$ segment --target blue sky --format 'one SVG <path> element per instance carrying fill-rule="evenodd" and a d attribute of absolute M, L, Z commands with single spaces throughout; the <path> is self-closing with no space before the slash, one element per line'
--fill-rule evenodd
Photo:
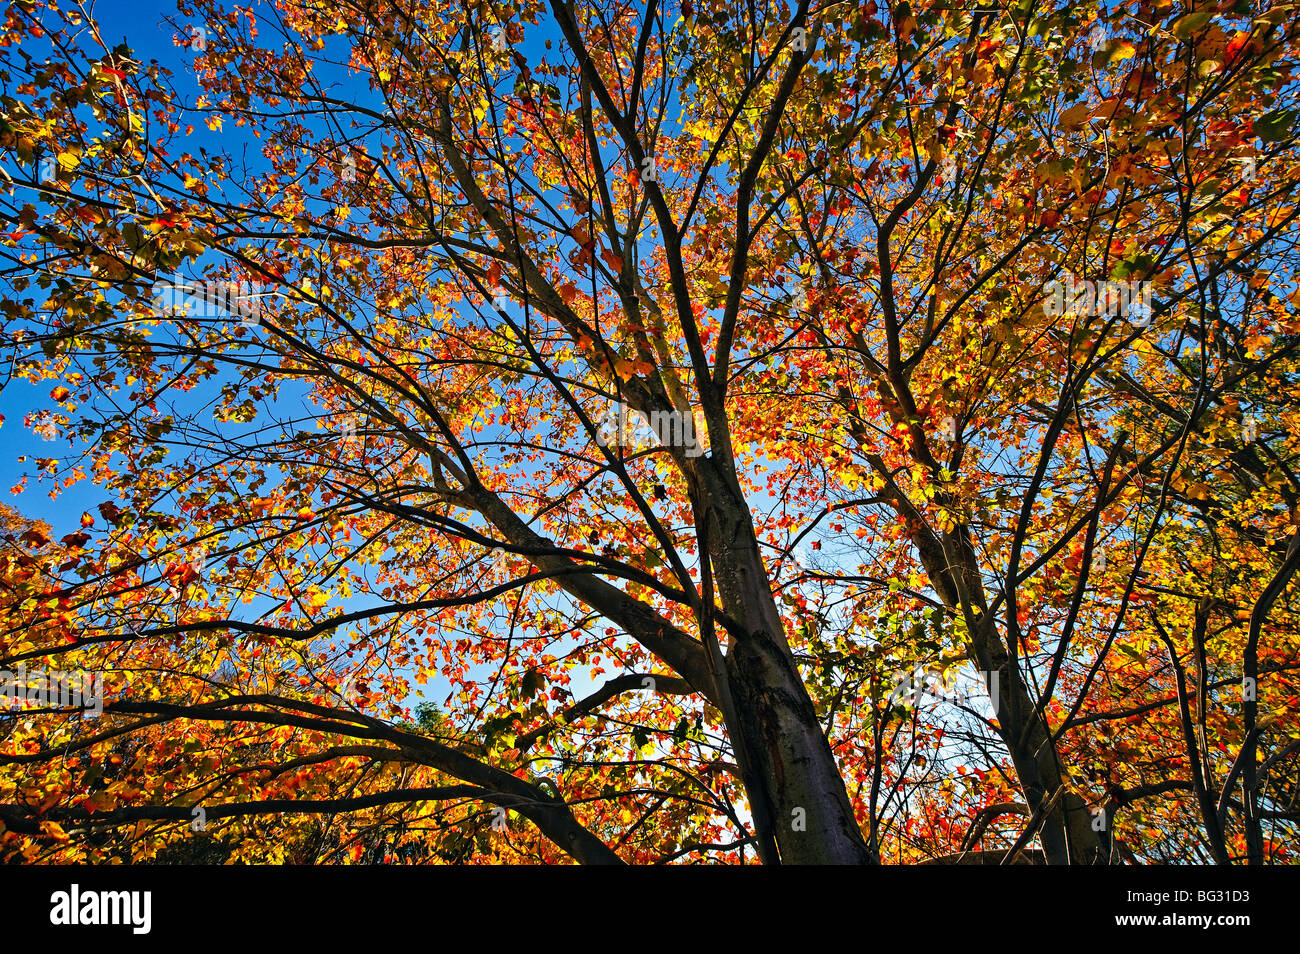
<path fill-rule="evenodd" d="M 56 538 L 78 530 L 81 514 L 89 510 L 103 528 L 95 507 L 113 496 L 87 479 L 61 492 L 55 500 L 48 495 L 53 483 L 36 480 L 33 459 L 55 457 L 65 464 L 85 451 L 80 441 L 71 444 L 65 435 L 48 442 L 23 425 L 26 414 L 54 407 L 49 392 L 60 383 L 55 379 L 33 384 L 21 380 L 6 382 L 0 393 L 0 411 L 5 421 L 0 427 L 0 499 L 26 516 L 49 523 Z M 110 47 L 124 42 L 138 61 L 156 60 L 171 70 L 179 96 L 173 108 L 182 109 L 202 93 L 191 65 L 194 54 L 175 40 L 188 34 L 188 21 L 177 14 L 174 3 L 153 1 L 140 4 L 102 3 L 94 9 L 103 39 Z M 175 117 L 182 126 L 192 124 L 195 130 L 183 143 L 190 152 L 205 146 L 213 152 L 238 152 L 247 145 L 250 161 L 257 162 L 258 142 L 246 130 L 227 124 L 224 133 L 209 130 L 199 115 Z M 220 389 L 220 379 L 213 379 L 193 394 L 167 394 L 159 404 L 160 412 L 193 413 L 211 427 L 211 413 L 206 407 Z M 336 81 L 339 95 L 361 101 L 379 102 L 367 79 L 327 65 L 316 71 L 323 79 Z M 299 401 L 302 389 L 286 388 L 275 405 L 275 411 L 296 417 L 311 416 L 311 409 Z M 424 689 L 417 686 L 405 703 L 412 705 L 422 696 L 440 702 L 450 687 L 440 678 Z M 530 59 L 540 57 L 543 43 L 538 30 L 519 49 Z M 355 597 L 345 601 L 342 608 L 349 611 L 376 604 L 375 597 Z M 577 672 L 571 690 L 581 697 L 592 688 L 592 682 Z M 29 475 L 26 492 L 14 496 L 8 489 Z M 258 1 L 253 6 L 259 18 L 271 14 L 267 5 Z M 259 610 L 256 603 L 237 614 L 250 619 Z M 198 267 L 181 271 L 182 278 L 194 279 Z M 45 53 L 34 44 L 26 50 L 39 59 Z M 95 407 L 83 409 L 92 418 L 97 416 Z M 80 410 L 70 415 L 74 425 Z"/>
<path fill-rule="evenodd" d="M 48 496 L 49 486 L 29 480 L 27 491 L 17 496 L 8 491 L 22 476 L 34 470 L 30 460 L 37 457 L 68 458 L 70 450 L 66 437 L 47 442 L 22 425 L 26 413 L 51 407 L 49 393 L 59 382 L 47 381 L 34 385 L 24 381 L 7 381 L 0 392 L 0 413 L 5 418 L 0 430 L 0 501 L 19 510 L 27 517 L 47 521 L 59 536 L 77 529 L 82 511 L 91 510 L 108 496 L 86 480 L 63 492 L 55 501 Z M 200 90 L 188 67 L 184 52 L 173 44 L 176 28 L 164 21 L 169 16 L 180 21 L 175 4 L 150 0 L 127 3 L 116 0 L 96 5 L 95 12 L 105 42 L 112 46 L 123 41 L 133 49 L 135 58 L 146 62 L 154 59 L 174 70 L 176 85 L 192 99 Z M 202 124 L 197 124 L 193 141 L 198 146 L 209 133 Z M 26 454 L 27 463 L 18 459 Z"/>
<path fill-rule="evenodd" d="M 57 456 L 64 459 L 81 448 L 69 448 L 66 437 L 48 443 L 22 425 L 24 416 L 30 411 L 52 406 L 48 393 L 58 382 L 46 381 L 34 386 L 23 382 L 11 383 L 0 392 L 0 413 L 6 418 L 0 434 L 0 497 L 26 515 L 49 522 L 58 537 L 77 529 L 81 512 L 94 510 L 109 495 L 86 480 L 51 500 L 47 493 L 49 485 L 32 480 L 27 491 L 16 498 L 7 491 L 21 476 L 33 470 L 31 458 Z M 141 5 L 109 4 L 96 9 L 104 40 L 110 45 L 123 42 L 132 49 L 135 59 L 147 62 L 155 59 L 172 70 L 180 104 L 191 103 L 202 92 L 191 68 L 193 53 L 175 44 L 175 37 L 187 35 L 186 22 L 176 15 L 173 3 L 152 2 Z M 244 129 L 227 124 L 224 134 L 211 132 L 198 116 L 176 117 L 182 125 L 193 122 L 194 132 L 184 143 L 192 152 L 205 145 L 214 151 L 238 152 L 248 143 L 252 158 L 257 156 L 257 141 Z M 366 79 L 325 65 L 317 72 L 325 79 L 339 82 L 339 95 L 365 102 L 378 99 Z M 221 386 L 215 378 L 199 393 L 179 396 L 178 410 L 193 409 L 197 414 Z M 544 35 L 554 29 L 553 24 L 542 23 L 518 49 L 532 62 L 541 57 Z M 275 408 L 297 416 L 309 409 L 297 405 L 297 394 L 287 391 Z M 344 607 L 351 611 L 373 603 L 373 598 L 353 598 Z M 585 694 L 591 682 L 579 677 L 571 688 L 579 695 Z M 428 692 L 432 698 L 441 698 L 446 689 L 441 681 Z M 260 18 L 270 13 L 265 3 L 255 3 L 254 10 Z M 756 509 L 766 510 L 773 500 L 755 500 Z M 780 461 L 764 461 L 769 468 L 780 468 Z M 677 111 L 671 103 L 665 112 L 671 118 Z M 169 17 L 178 21 L 180 28 L 166 21 Z"/>

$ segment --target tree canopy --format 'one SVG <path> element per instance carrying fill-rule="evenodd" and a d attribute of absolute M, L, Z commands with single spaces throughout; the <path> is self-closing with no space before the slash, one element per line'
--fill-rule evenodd
<path fill-rule="evenodd" d="M 41 454 L 21 454 L 0 550 L 0 680 L 95 673 L 103 709 L 17 700 L 0 709 L 0 857 L 26 861 L 529 863 L 1291 863 L 1300 849 L 1300 501 L 1297 81 L 1300 23 L 1294 3 L 1127 4 L 590 0 L 275 0 L 248 8 L 187 0 L 162 28 L 175 49 L 148 62 L 72 0 L 14 0 L 0 34 L 0 240 L 4 427 L 37 436 Z M 26 501 L 45 492 L 63 509 L 39 522 Z"/>

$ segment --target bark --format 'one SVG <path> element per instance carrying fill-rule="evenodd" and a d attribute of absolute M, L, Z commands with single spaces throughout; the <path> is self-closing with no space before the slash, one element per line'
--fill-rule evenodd
<path fill-rule="evenodd" d="M 1041 811 L 1066 781 L 1046 718 L 1034 702 L 1020 674 L 1019 665 L 1014 665 L 985 607 L 980 619 L 980 626 L 970 648 L 971 655 L 981 671 L 997 673 L 997 720 L 999 734 L 1007 746 L 1028 805 Z M 1093 828 L 1093 814 L 1078 794 L 1067 790 L 1048 810 L 1039 832 L 1046 864 L 1106 864 L 1109 854 L 1101 833 Z"/>
<path fill-rule="evenodd" d="M 1052 797 L 1066 781 L 1047 720 L 1035 702 L 1000 636 L 984 595 L 976 555 L 967 533 L 962 528 L 940 540 L 918 533 L 918 548 L 932 580 L 948 582 L 937 587 L 950 607 L 959 612 L 969 612 L 972 636 L 969 652 L 980 671 L 997 673 L 997 721 L 999 734 L 1007 746 L 1028 805 L 1037 812 L 1047 811 L 1038 831 L 1046 864 L 1106 864 L 1109 856 L 1108 844 L 1093 826 L 1093 814 L 1079 795 L 1067 789 L 1058 800 Z"/>
<path fill-rule="evenodd" d="M 708 543 L 722 609 L 740 630 L 733 629 L 725 664 L 735 724 L 727 726 L 747 765 L 741 765 L 755 818 L 768 817 L 782 864 L 862 864 L 874 861 L 857 822 L 841 774 L 790 649 L 753 530 L 751 517 L 738 485 L 732 485 L 710 457 L 697 469 L 702 479 L 702 501 L 708 525 Z"/>
<path fill-rule="evenodd" d="M 966 526 L 941 535 L 932 530 L 910 500 L 894 482 L 881 456 L 870 449 L 869 437 L 860 428 L 854 431 L 876 473 L 885 481 L 880 498 L 892 504 L 906 520 L 910 538 L 936 592 L 950 612 L 962 614 L 972 636 L 966 652 L 980 671 L 997 673 L 997 731 L 1007 746 L 1028 807 L 1047 816 L 1038 823 L 1044 858 L 1048 864 L 1105 864 L 1109 855 L 1108 844 L 1092 826 L 1094 817 L 1077 793 L 1067 792 L 1053 802 L 1053 795 L 1062 785 L 1064 777 L 1047 720 L 1036 706 L 999 633 L 984 592 L 978 557 Z M 927 455 L 921 461 L 937 470 L 937 463 Z"/>

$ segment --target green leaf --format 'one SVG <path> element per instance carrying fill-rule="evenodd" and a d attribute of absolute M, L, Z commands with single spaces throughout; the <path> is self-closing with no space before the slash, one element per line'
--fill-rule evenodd
<path fill-rule="evenodd" d="M 685 717 L 679 719 L 672 733 L 674 741 L 679 744 L 683 744 L 687 741 L 689 725 Z"/>
<path fill-rule="evenodd" d="M 1253 133 L 1265 142 L 1279 142 L 1289 137 L 1297 115 L 1297 111 L 1292 109 L 1270 111 L 1254 121 L 1253 128 Z"/>
<path fill-rule="evenodd" d="M 1198 11 L 1184 15 L 1174 22 L 1171 27 L 1173 34 L 1181 40 L 1186 40 L 1190 35 L 1199 30 L 1207 24 L 1213 15 L 1213 11 Z"/>
<path fill-rule="evenodd" d="M 521 696 L 526 699 L 545 689 L 545 679 L 535 670 L 529 670 L 525 675 L 523 680 Z"/>

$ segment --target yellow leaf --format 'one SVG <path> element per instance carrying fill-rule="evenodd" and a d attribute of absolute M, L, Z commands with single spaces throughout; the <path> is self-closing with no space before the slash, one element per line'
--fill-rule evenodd
<path fill-rule="evenodd" d="M 1134 44 L 1126 40 L 1118 40 L 1110 51 L 1109 56 L 1109 62 L 1114 63 L 1134 57 L 1136 53 L 1136 48 Z"/>
<path fill-rule="evenodd" d="M 1061 115 L 1059 120 L 1059 124 L 1062 128 L 1071 129 L 1079 128 L 1088 118 L 1089 108 L 1086 104 L 1080 103 L 1064 111 Z"/>

